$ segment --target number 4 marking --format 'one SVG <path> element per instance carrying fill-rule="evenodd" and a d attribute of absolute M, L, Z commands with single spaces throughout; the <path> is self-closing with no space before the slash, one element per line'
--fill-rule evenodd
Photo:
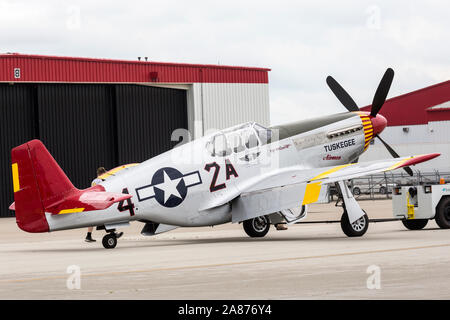
<path fill-rule="evenodd" d="M 123 200 L 119 202 L 118 209 L 121 212 L 127 211 L 127 209 L 130 213 L 130 216 L 134 216 L 134 207 L 135 207 L 131 200 L 131 198 L 128 199 L 124 200 Z M 129 194 L 127 187 L 122 190 L 122 193 L 127 194 Z M 124 204 L 125 200 L 128 204 L 125 207 Z"/>

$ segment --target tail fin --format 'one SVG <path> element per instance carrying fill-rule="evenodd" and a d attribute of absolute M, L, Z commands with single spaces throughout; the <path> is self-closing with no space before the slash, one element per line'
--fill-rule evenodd
<path fill-rule="evenodd" d="M 50 231 L 45 216 L 45 209 L 49 204 L 64 198 L 64 194 L 74 190 L 76 190 L 65 174 L 45 147 L 40 140 L 32 140 L 13 149 L 11 153 L 13 180 L 16 219 L 17 223 L 22 230 L 29 232 L 43 232 Z"/>
<path fill-rule="evenodd" d="M 106 209 L 114 203 L 128 199 L 132 195 L 105 192 L 104 186 L 99 185 L 83 190 L 76 189 L 71 182 L 40 140 L 32 140 L 11 150 L 14 197 L 15 202 L 10 208 L 15 210 L 17 224 L 23 230 L 29 232 L 49 232 L 49 226 L 45 216 L 45 212 L 56 214 L 74 213 L 84 211 L 99 210 Z"/>

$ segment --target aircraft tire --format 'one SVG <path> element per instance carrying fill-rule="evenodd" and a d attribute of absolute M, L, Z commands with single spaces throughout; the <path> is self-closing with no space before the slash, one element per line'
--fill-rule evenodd
<path fill-rule="evenodd" d="M 366 232 L 368 228 L 369 224 L 369 220 L 367 214 L 366 214 L 352 224 L 350 224 L 348 216 L 347 211 L 345 210 L 341 217 L 341 228 L 344 233 L 345 234 L 349 237 L 358 237 L 363 236 Z"/>
<path fill-rule="evenodd" d="M 420 230 L 424 228 L 427 225 L 428 221 L 427 219 L 415 219 L 411 220 L 402 220 L 403 225 L 408 229 L 411 230 Z"/>
<path fill-rule="evenodd" d="M 268 232 L 270 228 L 270 221 L 268 217 L 266 216 L 260 216 L 262 217 L 257 217 L 252 219 L 246 220 L 243 222 L 243 226 L 244 230 L 248 236 L 253 237 L 264 237 Z"/>
<path fill-rule="evenodd" d="M 102 245 L 103 243 L 104 248 L 108 249 L 112 249 L 116 247 L 117 243 L 117 239 L 114 233 L 109 233 L 105 235 L 102 240 Z"/>
<path fill-rule="evenodd" d="M 435 220 L 439 227 L 443 229 L 450 229 L 450 197 L 444 197 L 438 206 L 436 211 Z"/>

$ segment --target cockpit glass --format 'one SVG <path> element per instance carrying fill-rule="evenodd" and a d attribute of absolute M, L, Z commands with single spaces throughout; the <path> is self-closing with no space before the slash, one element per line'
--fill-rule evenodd
<path fill-rule="evenodd" d="M 245 149 L 242 137 L 238 132 L 230 134 L 229 134 L 227 138 L 229 148 L 230 148 L 234 151 L 232 152 L 238 153 L 244 150 Z"/>
<path fill-rule="evenodd" d="M 225 135 L 221 134 L 214 137 L 214 148 L 215 154 L 219 156 L 223 156 L 231 154 L 231 150 L 228 145 L 227 140 Z"/>
<path fill-rule="evenodd" d="M 248 124 L 241 125 L 228 129 L 217 134 L 206 145 L 208 152 L 213 156 L 227 156 L 233 153 L 240 153 L 247 149 L 251 149 L 269 143 L 272 135 L 272 132 L 268 129 L 261 126 L 255 123 L 246 123 Z"/>
<path fill-rule="evenodd" d="M 271 142 L 272 134 L 271 130 L 268 129 L 263 127 L 260 125 L 255 123 L 254 128 L 255 129 L 262 144 L 263 145 Z"/>
<path fill-rule="evenodd" d="M 245 145 L 247 149 L 251 149 L 258 146 L 259 144 L 258 138 L 253 130 L 249 131 L 248 131 L 243 135 Z"/>

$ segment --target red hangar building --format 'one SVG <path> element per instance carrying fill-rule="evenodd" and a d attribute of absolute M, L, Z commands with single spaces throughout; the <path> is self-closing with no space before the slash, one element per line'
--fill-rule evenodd
<path fill-rule="evenodd" d="M 387 100 L 380 112 L 388 120 L 388 125 L 380 136 L 396 150 L 399 155 L 406 156 L 430 153 L 441 153 L 441 156 L 428 162 L 422 163 L 411 168 L 413 171 L 418 170 L 424 173 L 432 173 L 436 170 L 442 173 L 450 173 L 450 80 L 392 98 Z M 388 152 L 376 138 L 370 147 L 360 158 L 361 162 L 391 157 Z M 370 105 L 361 109 L 370 111 Z"/>
<path fill-rule="evenodd" d="M 188 129 L 193 139 L 199 137 L 209 130 L 220 129 L 248 121 L 255 121 L 267 126 L 270 122 L 268 84 L 268 74 L 271 69 L 263 68 L 154 62 L 15 54 L 0 54 L 0 67 L 1 149 L 0 172 L 3 182 L 0 194 L 1 216 L 10 216 L 14 213 L 7 208 L 13 202 L 10 152 L 13 147 L 35 138 L 42 140 L 74 184 L 80 188 L 88 187 L 96 174 L 96 168 L 100 166 L 110 169 L 122 164 L 140 162 L 173 148 L 179 141 L 172 141 L 172 133 L 177 129 Z"/>

